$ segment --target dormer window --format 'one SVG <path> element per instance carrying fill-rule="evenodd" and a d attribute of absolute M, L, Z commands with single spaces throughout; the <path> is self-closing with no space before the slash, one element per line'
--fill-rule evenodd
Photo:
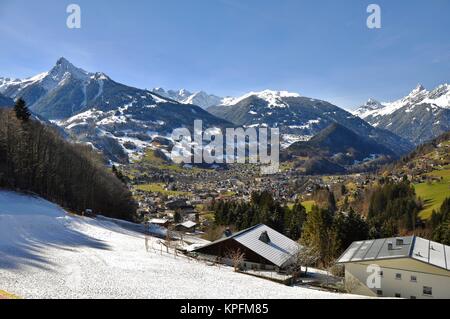
<path fill-rule="evenodd" d="M 267 231 L 263 231 L 260 236 L 259 239 L 261 241 L 267 244 L 269 244 L 271 241 Z"/>

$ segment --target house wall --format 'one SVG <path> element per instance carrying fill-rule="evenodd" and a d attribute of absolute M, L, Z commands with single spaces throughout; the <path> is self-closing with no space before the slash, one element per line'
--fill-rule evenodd
<path fill-rule="evenodd" d="M 345 275 L 347 283 L 353 282 L 357 283 L 352 291 L 352 293 L 370 296 L 391 297 L 395 297 L 399 293 L 401 298 L 409 298 L 414 297 L 418 299 L 450 299 L 450 272 L 439 268 L 410 259 L 398 259 L 394 260 L 378 261 L 370 263 L 365 262 L 357 263 L 349 263 L 345 265 L 346 270 Z M 367 272 L 367 267 L 372 264 L 377 264 L 383 273 L 380 279 L 381 287 L 369 289 L 367 286 L 367 278 L 374 273 Z M 423 287 L 432 287 L 432 295 L 430 296 L 423 294 Z M 401 279 L 396 279 L 396 274 L 401 274 Z M 415 276 L 417 281 L 412 281 L 410 276 Z M 382 291 L 382 295 L 377 294 L 378 290 Z"/>

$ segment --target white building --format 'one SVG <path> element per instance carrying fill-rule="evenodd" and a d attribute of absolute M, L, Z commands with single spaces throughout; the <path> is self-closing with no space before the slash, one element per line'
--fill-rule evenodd
<path fill-rule="evenodd" d="M 417 237 L 407 237 L 391 238 L 353 242 L 337 262 L 345 265 L 345 271 L 346 283 L 353 288 L 352 293 L 370 296 L 407 298 L 414 299 L 450 299 L 450 247 L 445 245 Z"/>

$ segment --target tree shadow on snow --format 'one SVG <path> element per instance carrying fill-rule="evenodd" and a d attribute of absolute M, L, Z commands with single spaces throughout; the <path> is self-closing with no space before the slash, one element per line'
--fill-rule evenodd
<path fill-rule="evenodd" d="M 72 254 L 77 254 L 78 249 L 83 248 L 89 248 L 103 250 L 109 250 L 110 246 L 103 241 L 93 238 L 73 229 L 68 228 L 65 224 L 53 218 L 49 217 L 47 221 L 38 225 L 27 225 L 27 227 L 20 227 L 20 218 L 18 223 L 11 225 L 14 229 L 8 232 L 10 236 L 5 238 L 5 233 L 0 235 L 0 269 L 19 270 L 25 267 L 33 267 L 45 270 L 49 270 L 57 264 L 64 265 L 65 256 Z M 0 232 L 2 232 L 1 224 L 0 226 Z M 56 249 L 57 253 L 53 254 Z"/>

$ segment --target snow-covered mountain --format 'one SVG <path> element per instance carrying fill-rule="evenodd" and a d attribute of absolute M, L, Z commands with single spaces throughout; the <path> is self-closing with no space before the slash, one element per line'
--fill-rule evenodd
<path fill-rule="evenodd" d="M 209 107 L 217 105 L 222 104 L 224 100 L 224 98 L 201 91 L 193 93 L 184 89 L 178 90 L 167 90 L 167 91 L 162 88 L 153 88 L 152 92 L 181 103 L 186 104 L 196 105 L 206 109 Z"/>
<path fill-rule="evenodd" d="M 352 113 L 365 120 L 376 127 L 386 129 L 394 133 L 407 139 L 416 144 L 420 144 L 440 135 L 445 132 L 450 130 L 450 84 L 443 84 L 431 91 L 426 90 L 422 85 L 418 85 L 410 94 L 403 98 L 393 102 L 381 103 L 372 99 Z"/>
<path fill-rule="evenodd" d="M 76 67 L 62 57 L 51 70 L 28 79 L 0 79 L 0 93 L 12 98 L 23 97 L 33 112 L 50 120 L 62 127 L 78 141 L 89 143 L 106 154 L 108 158 L 116 162 L 127 162 L 129 155 L 142 151 L 145 146 L 151 142 L 153 136 L 170 134 L 175 128 L 184 127 L 191 128 L 194 124 L 194 120 L 202 120 L 205 127 L 221 127 L 230 125 L 225 121 L 215 117 L 199 107 L 191 104 L 185 105 L 152 92 L 127 86 L 116 82 L 103 73 L 91 73 Z"/>
<path fill-rule="evenodd" d="M 387 147 L 395 153 L 399 155 L 410 150 L 413 146 L 409 142 L 400 138 L 394 134 L 387 131 L 375 128 L 356 116 L 336 106 L 321 100 L 305 97 L 297 93 L 282 91 L 265 90 L 260 92 L 251 92 L 240 97 L 226 99 L 222 105 L 211 107 L 207 109 L 210 113 L 238 125 L 249 127 L 278 127 L 282 135 L 284 146 L 288 146 L 293 143 L 307 140 L 332 124 L 337 123 L 363 136 L 370 138 Z"/>

